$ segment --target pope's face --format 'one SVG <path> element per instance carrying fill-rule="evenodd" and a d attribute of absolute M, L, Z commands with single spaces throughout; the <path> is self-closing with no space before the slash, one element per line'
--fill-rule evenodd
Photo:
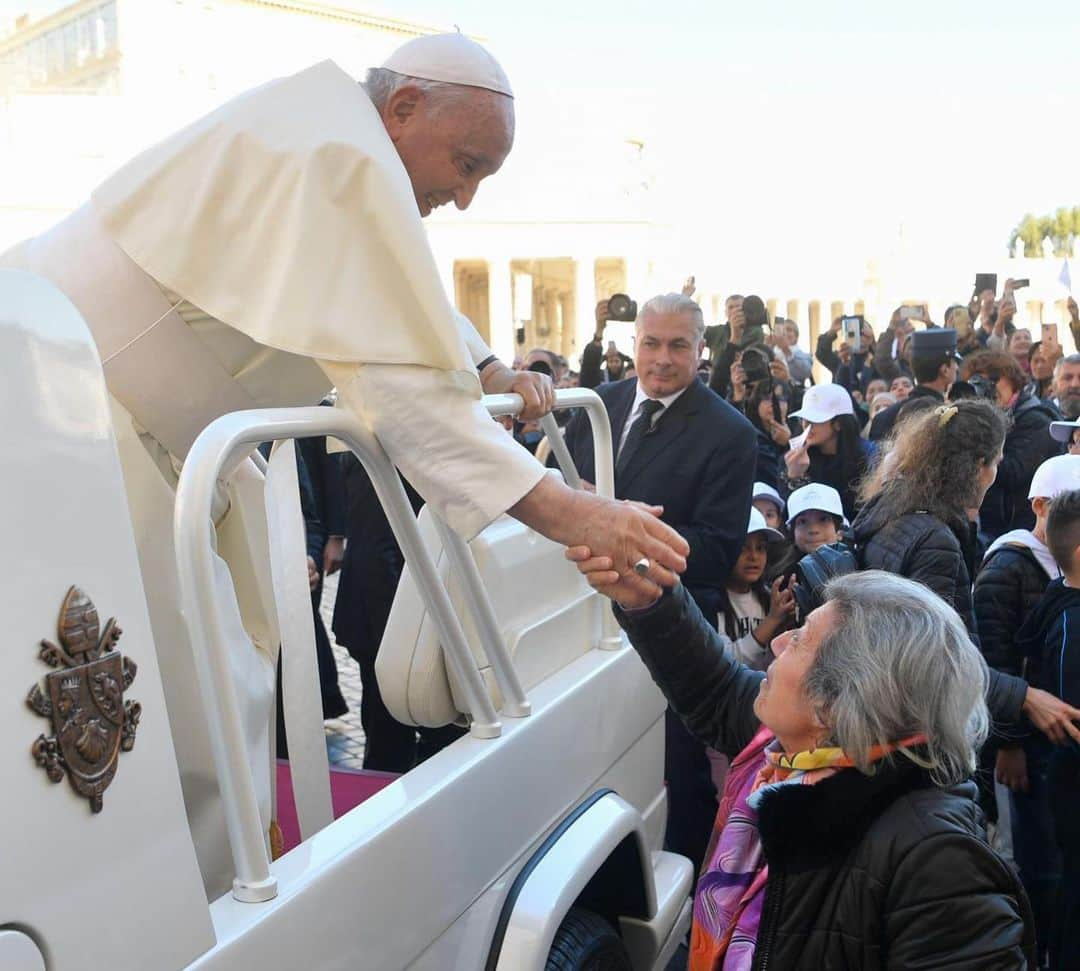
<path fill-rule="evenodd" d="M 452 202 L 462 211 L 469 206 L 481 181 L 498 170 L 512 147 L 514 132 L 513 100 L 504 95 L 477 88 L 463 88 L 460 95 L 443 96 L 441 101 L 411 85 L 394 92 L 383 110 L 383 121 L 409 176 L 421 216 L 426 217 L 437 207 Z"/>

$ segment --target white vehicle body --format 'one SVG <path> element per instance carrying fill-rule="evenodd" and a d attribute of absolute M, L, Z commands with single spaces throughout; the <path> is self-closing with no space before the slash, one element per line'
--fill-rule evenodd
<path fill-rule="evenodd" d="M 0 395 L 6 432 L 0 499 L 4 632 L 0 663 L 0 777 L 4 782 L 4 825 L 0 833 L 0 969 L 338 969 L 544 969 L 558 927 L 573 905 L 603 914 L 618 928 L 634 969 L 662 968 L 689 926 L 689 861 L 660 850 L 666 807 L 663 783 L 664 701 L 635 654 L 611 625 L 610 612 L 551 544 L 510 520 L 500 520 L 468 547 L 424 513 L 420 527 L 392 493 L 401 486 L 378 443 L 350 415 L 324 408 L 237 413 L 218 420 L 201 436 L 186 461 L 177 504 L 177 553 L 218 770 L 237 876 L 232 893 L 207 902 L 187 821 L 101 368 L 91 337 L 74 307 L 51 284 L 27 274 L 0 270 Z M 254 442 L 332 433 L 354 449 L 368 467 L 409 564 L 386 638 L 396 637 L 400 664 L 380 661 L 380 683 L 406 707 L 418 701 L 470 713 L 471 733 L 335 820 L 328 812 L 318 761 L 302 768 L 290 734 L 298 806 L 309 806 L 304 841 L 271 863 L 230 692 L 227 637 L 217 627 L 209 564 L 208 502 L 219 469 Z M 138 732 L 96 814 L 67 782 L 52 785 L 29 753 L 33 741 L 51 728 L 23 699 L 49 672 L 36 653 L 42 638 L 56 638 L 57 608 L 73 583 L 87 590 L 104 619 L 116 616 L 124 632 L 116 647 L 139 668 L 126 695 L 142 704 Z M 511 411 L 519 400 L 488 400 L 492 412 Z M 573 392 L 575 404 L 599 405 L 591 392 Z M 528 575 L 528 591 L 500 581 Z M 425 680 L 407 682 L 425 657 Z"/>

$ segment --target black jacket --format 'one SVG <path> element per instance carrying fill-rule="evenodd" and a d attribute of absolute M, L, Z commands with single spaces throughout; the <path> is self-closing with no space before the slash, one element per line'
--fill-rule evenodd
<path fill-rule="evenodd" d="M 662 414 L 628 463 L 615 479 L 615 496 L 620 499 L 631 499 L 664 506 L 662 518 L 688 541 L 690 552 L 682 579 L 710 617 L 718 613 L 717 591 L 722 587 L 744 543 L 757 457 L 756 431 L 744 417 L 696 379 Z M 637 378 L 599 386 L 596 390 L 606 406 L 616 451 L 635 398 Z M 567 427 L 565 441 L 582 478 L 595 483 L 593 440 L 587 414 L 580 412 Z"/>
<path fill-rule="evenodd" d="M 379 649 L 404 565 L 404 558 L 370 478 L 363 466 L 353 454 L 347 453 L 343 457 L 347 511 L 345 528 L 347 541 L 332 621 L 332 629 L 338 642 L 356 659 L 374 657 Z M 403 478 L 403 483 L 414 512 L 418 514 L 424 501 Z"/>
<path fill-rule="evenodd" d="M 912 513 L 896 516 L 882 503 L 880 496 L 867 503 L 851 526 L 858 560 L 862 569 L 880 569 L 924 584 L 955 608 L 977 643 L 978 631 L 973 606 L 971 579 L 977 548 L 972 526 L 965 530 L 948 526 L 941 520 L 927 513 Z M 987 704 L 996 724 L 1015 724 L 1020 718 L 1027 685 L 1024 680 L 991 667 Z"/>
<path fill-rule="evenodd" d="M 1014 675 L 1024 675 L 1024 656 L 1017 645 L 1016 636 L 1025 619 L 1030 615 L 1043 596 L 1051 579 L 1028 546 L 1010 543 L 997 548 L 983 562 L 974 583 L 974 606 L 981 648 L 986 661 L 990 666 Z"/>
<path fill-rule="evenodd" d="M 987 493 L 980 509 L 980 528 L 990 540 L 1018 528 L 1032 529 L 1036 521 L 1028 497 L 1028 492 L 1034 472 L 1044 460 L 1060 453 L 1060 445 L 1049 435 L 1049 423 L 1061 417 L 1053 406 L 1034 397 L 1029 389 L 1024 391 L 1009 413 L 1014 423 L 1006 437 L 996 480 Z"/>
<path fill-rule="evenodd" d="M 851 768 L 811 786 L 785 785 L 761 798 L 758 826 L 769 874 L 753 967 L 757 969 L 889 968 L 1012 969 L 1034 967 L 1034 929 L 1029 904 L 1014 873 L 987 845 L 971 782 L 944 788 L 934 786 L 922 769 L 901 760 L 868 777 Z M 653 677 L 689 730 L 706 744 L 734 758 L 761 727 L 752 709 L 763 675 L 737 662 L 679 586 L 652 608 L 631 615 L 615 612 Z"/>
<path fill-rule="evenodd" d="M 1062 577 L 1050 582 L 1042 599 L 1016 635 L 1018 646 L 1032 661 L 1036 670 L 1033 683 L 1074 706 L 1080 706 L 1080 590 L 1066 586 Z"/>

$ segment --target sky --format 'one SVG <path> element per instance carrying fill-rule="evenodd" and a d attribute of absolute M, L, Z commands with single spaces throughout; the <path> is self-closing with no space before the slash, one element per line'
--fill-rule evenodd
<path fill-rule="evenodd" d="M 400 14 L 485 35 L 519 89 L 519 126 L 525 131 L 532 98 L 565 100 L 562 110 L 622 125 L 628 133 L 643 136 L 656 182 L 656 216 L 675 225 L 691 251 L 712 245 L 718 254 L 785 254 L 826 247 L 840 259 L 860 260 L 902 244 L 926 252 L 1004 253 L 1010 230 L 1026 211 L 1040 213 L 1080 201 L 1080 2 L 1061 0 L 1024 5 L 996 0 L 906 0 L 902 3 L 761 0 L 757 3 L 615 0 L 545 0 L 530 7 L 482 0 L 404 0 L 393 8 Z"/>
<path fill-rule="evenodd" d="M 1080 203 L 1080 2 L 1047 0 L 1022 6 L 1002 0 L 906 0 L 902 3 L 787 0 L 696 2 L 685 0 L 546 0 L 528 5 L 497 0 L 402 0 L 370 3 L 336 0 L 340 4 L 481 35 L 506 68 L 517 91 L 518 142 L 486 204 L 483 191 L 475 204 L 479 216 L 496 213 L 508 197 L 527 200 L 534 185 L 565 182 L 567 207 L 572 209 L 575 166 L 629 137 L 644 139 L 653 219 L 672 226 L 681 247 L 716 260 L 793 259 L 805 251 L 827 252 L 855 268 L 901 245 L 928 254 L 1003 255 L 1010 230 L 1023 215 Z M 38 17 L 63 4 L 44 0 L 0 0 L 0 19 L 27 8 Z"/>

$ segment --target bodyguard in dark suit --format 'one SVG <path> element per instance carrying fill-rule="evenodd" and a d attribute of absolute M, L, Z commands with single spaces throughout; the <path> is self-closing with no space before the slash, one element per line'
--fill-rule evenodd
<path fill-rule="evenodd" d="M 338 642 L 347 649 L 359 666 L 362 685 L 361 720 L 365 735 L 364 769 L 404 773 L 464 734 L 464 729 L 451 725 L 440 728 L 417 728 L 397 722 L 382 701 L 375 672 L 375 664 L 405 561 L 367 471 L 352 453 L 342 455 L 346 500 L 346 546 L 331 627 Z M 418 514 L 424 502 L 409 483 L 402 480 L 414 512 Z"/>
<path fill-rule="evenodd" d="M 751 423 L 697 379 L 697 365 L 704 347 L 702 314 L 696 302 L 675 293 L 650 299 L 641 310 L 635 330 L 635 378 L 595 388 L 608 410 L 616 456 L 615 497 L 663 506 L 662 519 L 685 538 L 691 547 L 682 581 L 709 621 L 716 625 L 720 592 L 744 542 L 757 456 L 756 434 Z M 669 710 L 666 759 L 669 805 L 667 845 L 700 866 L 718 805 L 705 750 Z M 568 425 L 565 439 L 577 467 L 584 479 L 595 482 L 593 444 L 587 416 L 581 412 Z"/>

